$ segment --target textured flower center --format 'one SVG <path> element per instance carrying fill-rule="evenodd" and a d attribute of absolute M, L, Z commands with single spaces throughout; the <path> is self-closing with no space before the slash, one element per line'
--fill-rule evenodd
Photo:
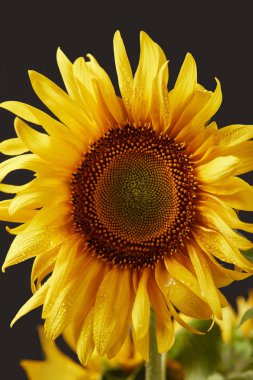
<path fill-rule="evenodd" d="M 115 234 L 134 243 L 140 243 L 145 240 L 152 239 L 166 231 L 169 222 L 172 222 L 176 215 L 177 198 L 175 194 L 176 189 L 169 169 L 163 161 L 154 154 L 140 150 L 130 149 L 116 157 L 109 163 L 97 184 L 97 188 L 94 197 L 97 214 L 100 220 L 106 228 Z"/>
<path fill-rule="evenodd" d="M 84 156 L 81 164 L 73 175 L 71 184 L 72 190 L 72 202 L 73 208 L 72 217 L 75 230 L 83 234 L 90 248 L 97 256 L 113 265 L 141 268 L 154 265 L 166 254 L 171 254 L 189 233 L 189 225 L 192 221 L 194 216 L 194 199 L 196 195 L 196 185 L 192 173 L 192 167 L 183 147 L 164 135 L 157 135 L 151 127 L 134 127 L 128 125 L 122 128 L 113 129 L 91 146 L 88 152 Z"/>

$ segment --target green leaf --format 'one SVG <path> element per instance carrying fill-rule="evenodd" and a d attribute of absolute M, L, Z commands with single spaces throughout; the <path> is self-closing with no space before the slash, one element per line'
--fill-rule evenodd
<path fill-rule="evenodd" d="M 237 329 L 239 327 L 248 320 L 253 318 L 253 307 L 249 309 L 244 313 L 244 314 L 238 326 L 237 325 Z"/>
<path fill-rule="evenodd" d="M 244 257 L 250 261 L 251 262 L 253 262 L 253 247 L 252 249 L 246 250 L 242 250 L 240 251 Z"/>
<path fill-rule="evenodd" d="M 219 364 L 221 347 L 222 344 L 220 328 L 215 324 L 211 331 L 204 335 L 200 335 L 194 334 L 182 328 L 177 334 L 175 344 L 169 352 L 168 357 L 177 361 L 180 363 L 184 370 L 185 376 L 185 380 L 201 380 L 206 379 L 217 370 Z M 207 331 L 210 325 L 210 321 L 195 321 L 191 324 L 196 328 L 203 331 Z"/>

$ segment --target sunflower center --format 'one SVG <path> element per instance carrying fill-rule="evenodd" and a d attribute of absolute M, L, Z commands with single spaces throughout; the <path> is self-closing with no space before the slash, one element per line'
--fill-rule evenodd
<path fill-rule="evenodd" d="M 139 243 L 147 239 L 152 239 L 166 231 L 168 224 L 174 218 L 177 204 L 177 199 L 175 195 L 175 186 L 169 169 L 163 161 L 154 154 L 140 150 L 130 149 L 116 156 L 109 164 L 98 182 L 94 198 L 98 217 L 107 229 L 115 234 L 134 243 Z"/>
<path fill-rule="evenodd" d="M 73 175 L 71 183 L 72 195 L 72 217 L 75 230 L 82 233 L 92 253 L 112 265 L 123 267 L 141 268 L 155 265 L 165 254 L 172 254 L 189 234 L 189 226 L 194 217 L 194 200 L 197 188 L 192 173 L 192 167 L 183 147 L 164 135 L 159 135 L 150 127 L 136 127 L 128 125 L 124 127 L 112 129 L 95 143 L 90 146 L 89 150 L 83 157 L 81 164 Z"/>

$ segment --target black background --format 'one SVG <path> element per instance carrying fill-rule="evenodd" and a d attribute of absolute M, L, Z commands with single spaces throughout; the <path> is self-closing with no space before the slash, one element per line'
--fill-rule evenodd
<path fill-rule="evenodd" d="M 115 31 L 120 28 L 134 69 L 137 65 L 139 50 L 139 31 L 144 30 L 157 42 L 161 45 L 170 61 L 171 84 L 173 83 L 185 55 L 189 50 L 194 56 L 198 64 L 199 82 L 209 89 L 215 88 L 214 76 L 221 80 L 224 98 L 222 106 L 215 119 L 222 126 L 236 123 L 253 124 L 253 90 L 252 14 L 249 1 L 236 2 L 222 1 L 222 6 L 215 2 L 195 1 L 175 2 L 168 1 L 160 2 L 155 0 L 149 3 L 135 2 L 100 3 L 96 2 L 91 3 L 72 1 L 65 4 L 53 2 L 46 6 L 44 2 L 34 2 L 30 5 L 24 2 L 1 5 L 0 24 L 0 101 L 9 100 L 20 100 L 44 109 L 31 89 L 27 73 L 28 68 L 37 70 L 62 85 L 55 58 L 56 50 L 59 45 L 71 60 L 89 53 L 93 54 L 110 75 L 116 85 L 116 77 L 113 58 L 112 39 Z M 19 308 L 30 296 L 29 276 L 31 265 L 30 261 L 8 269 L 6 274 L 0 274 L 0 379 L 9 380 L 21 380 L 26 378 L 17 362 L 22 358 L 40 358 L 40 350 L 35 327 L 40 321 L 40 310 L 34 311 L 21 320 L 10 330 L 9 323 Z M 13 116 L 0 109 L 0 141 L 13 136 Z M 234 302 L 236 294 L 245 294 L 253 282 L 249 280 L 235 284 L 224 290 L 230 301 Z M 6 223 L 1 226 L 1 265 L 13 238 L 4 229 Z M 251 216 L 246 215 L 249 221 Z"/>

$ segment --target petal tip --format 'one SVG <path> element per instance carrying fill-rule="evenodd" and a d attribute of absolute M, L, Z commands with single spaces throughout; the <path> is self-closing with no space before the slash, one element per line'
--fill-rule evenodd
<path fill-rule="evenodd" d="M 31 80 L 35 79 L 37 75 L 37 72 L 33 70 L 28 70 L 28 75 L 30 79 Z"/>
<path fill-rule="evenodd" d="M 117 29 L 114 34 L 114 40 L 116 38 L 120 38 L 121 36 L 120 30 L 118 29 Z"/>

